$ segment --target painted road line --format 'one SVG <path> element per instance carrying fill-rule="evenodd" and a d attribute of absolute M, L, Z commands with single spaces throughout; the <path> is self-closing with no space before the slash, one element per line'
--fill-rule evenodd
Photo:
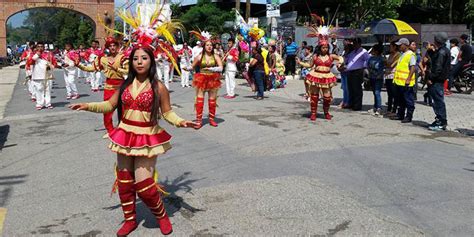
<path fill-rule="evenodd" d="M 3 230 L 3 226 L 7 211 L 7 209 L 5 208 L 0 208 L 0 236 L 2 236 Z"/>

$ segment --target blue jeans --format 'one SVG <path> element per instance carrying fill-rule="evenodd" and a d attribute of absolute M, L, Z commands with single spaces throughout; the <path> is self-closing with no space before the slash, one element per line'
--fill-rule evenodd
<path fill-rule="evenodd" d="M 383 79 L 379 79 L 371 78 L 370 80 L 372 89 L 374 96 L 374 110 L 381 109 L 382 101 L 381 95 L 381 91 L 383 86 Z"/>
<path fill-rule="evenodd" d="M 348 105 L 350 104 L 350 99 L 348 89 L 347 79 L 347 75 L 344 73 L 342 73 L 341 76 L 341 88 L 343 91 L 343 104 Z"/>
<path fill-rule="evenodd" d="M 447 123 L 447 117 L 446 108 L 444 100 L 444 83 L 434 83 L 434 84 L 428 87 L 428 92 L 431 97 L 433 100 L 433 109 L 437 119 L 440 120 L 445 126 Z"/>
<path fill-rule="evenodd" d="M 464 62 L 458 62 L 456 65 L 452 66 L 449 72 L 448 77 L 448 89 L 451 89 L 453 85 L 455 79 L 459 74 L 462 70 L 462 68 L 468 63 Z"/>
<path fill-rule="evenodd" d="M 264 82 L 265 74 L 263 70 L 255 70 L 253 73 L 253 78 L 255 82 L 257 89 L 257 96 L 259 97 L 263 97 L 264 95 Z"/>
<path fill-rule="evenodd" d="M 413 87 L 405 86 L 393 85 L 396 87 L 398 100 L 398 116 L 403 119 L 404 117 L 412 118 L 415 108 L 414 89 Z"/>
<path fill-rule="evenodd" d="M 391 113 L 389 112 L 395 113 L 398 105 L 397 106 L 398 101 L 396 100 L 397 94 L 396 89 L 396 85 L 393 84 L 393 79 L 386 79 L 385 82 L 386 82 L 387 100 L 387 112 Z"/>

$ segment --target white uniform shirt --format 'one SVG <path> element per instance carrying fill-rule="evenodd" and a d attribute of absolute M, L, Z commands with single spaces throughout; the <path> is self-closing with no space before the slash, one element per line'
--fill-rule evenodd
<path fill-rule="evenodd" d="M 227 58 L 226 65 L 226 69 L 224 70 L 231 72 L 235 72 L 237 71 L 237 67 L 236 63 L 238 59 L 234 59 L 234 57 L 230 55 L 228 55 Z"/>
<path fill-rule="evenodd" d="M 458 61 L 458 57 L 460 52 L 459 47 L 455 46 L 450 49 L 451 57 L 451 65 L 456 65 Z"/>
<path fill-rule="evenodd" d="M 46 78 L 46 70 L 48 65 L 48 61 L 41 58 L 40 57 L 38 54 L 34 54 L 32 58 L 35 63 L 32 68 L 32 79 L 35 80 L 45 80 Z"/>
<path fill-rule="evenodd" d="M 192 60 L 194 60 L 203 50 L 203 48 L 199 46 L 195 46 L 194 48 L 193 46 L 192 53 Z"/>
<path fill-rule="evenodd" d="M 67 67 L 63 69 L 69 73 L 74 73 L 76 70 L 75 62 L 71 59 L 68 56 L 68 51 L 65 50 L 63 53 L 64 55 L 64 63 L 70 65 Z"/>

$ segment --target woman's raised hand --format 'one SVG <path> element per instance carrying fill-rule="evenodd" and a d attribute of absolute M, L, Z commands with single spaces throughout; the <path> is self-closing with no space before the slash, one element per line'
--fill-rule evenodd
<path fill-rule="evenodd" d="M 194 122 L 190 121 L 184 121 L 180 123 L 179 126 L 179 127 L 190 128 L 194 128 L 198 125 Z"/>
<path fill-rule="evenodd" d="M 68 106 L 70 109 L 75 110 L 87 110 L 88 108 L 88 104 L 86 103 L 79 103 L 77 104 L 72 104 Z"/>

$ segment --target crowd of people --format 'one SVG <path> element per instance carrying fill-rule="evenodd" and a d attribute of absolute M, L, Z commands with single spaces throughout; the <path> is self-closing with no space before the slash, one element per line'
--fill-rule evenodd
<path fill-rule="evenodd" d="M 374 105 L 368 112 L 379 117 L 385 117 L 405 123 L 411 122 L 414 114 L 418 80 L 429 86 L 424 96 L 424 103 L 433 107 L 436 114 L 436 121 L 429 127 L 434 130 L 445 130 L 447 125 L 444 97 L 450 95 L 454 79 L 460 71 L 471 59 L 472 49 L 467 43 L 467 35 L 462 35 L 459 40 L 454 38 L 449 40 L 451 48 L 447 51 L 449 62 L 439 66 L 440 57 L 445 57 L 447 36 L 439 33 L 432 43 L 425 43 L 426 53 L 422 57 L 417 49 L 417 43 L 404 38 L 390 43 L 388 57 L 384 56 L 384 47 L 380 44 L 376 44 L 368 51 L 361 46 L 361 40 L 357 38 L 344 40 L 344 47 L 341 51 L 326 38 L 321 38 L 316 46 L 309 46 L 305 40 L 299 48 L 291 38 L 281 44 L 274 42 L 259 44 L 255 42 L 248 44 L 235 38 L 229 39 L 224 50 L 220 42 L 216 42 L 207 35 L 197 35 L 198 40 L 192 49 L 185 41 L 176 51 L 177 62 L 173 63 L 173 55 L 163 50 L 154 52 L 158 79 L 169 89 L 175 74 L 175 68 L 179 70 L 182 88 L 192 87 L 196 88 L 196 122 L 201 123 L 205 92 L 209 92 L 209 106 L 212 126 L 218 126 L 214 121 L 216 100 L 221 78 L 225 81 L 226 94 L 222 97 L 229 99 L 236 98 L 235 89 L 236 85 L 235 78 L 240 76 L 246 79 L 252 89 L 256 93 L 255 100 L 263 100 L 265 91 L 271 92 L 286 85 L 286 78 L 297 74 L 304 82 L 304 97 L 310 102 L 311 120 L 316 120 L 317 106 L 322 99 L 324 118 L 332 119 L 329 109 L 333 99 L 331 90 L 340 79 L 343 97 L 339 107 L 343 109 L 362 110 L 364 75 L 369 78 L 369 84 L 374 96 Z M 30 43 L 28 48 L 22 53 L 21 59 L 26 61 L 26 82 L 32 101 L 36 103 L 36 109 L 53 108 L 51 101 L 51 93 L 54 68 L 62 68 L 66 90 L 66 99 L 77 100 L 80 95 L 76 85 L 76 80 L 83 80 L 90 85 L 90 90 L 95 93 L 104 90 L 104 99 L 109 99 L 127 76 L 128 48 L 120 41 L 109 38 L 103 49 L 97 40 L 91 41 L 91 47 L 86 49 L 82 44 L 76 50 L 71 43 L 64 44 L 64 50 L 46 50 L 43 42 Z M 104 120 L 108 131 L 112 131 L 111 114 L 107 114 Z M 386 108 L 384 111 L 381 93 L 384 86 L 387 92 Z M 213 83 L 202 84 L 201 77 L 214 78 Z M 443 90 L 442 96 L 438 90 L 441 81 Z M 211 67 L 213 71 L 205 71 Z"/>

